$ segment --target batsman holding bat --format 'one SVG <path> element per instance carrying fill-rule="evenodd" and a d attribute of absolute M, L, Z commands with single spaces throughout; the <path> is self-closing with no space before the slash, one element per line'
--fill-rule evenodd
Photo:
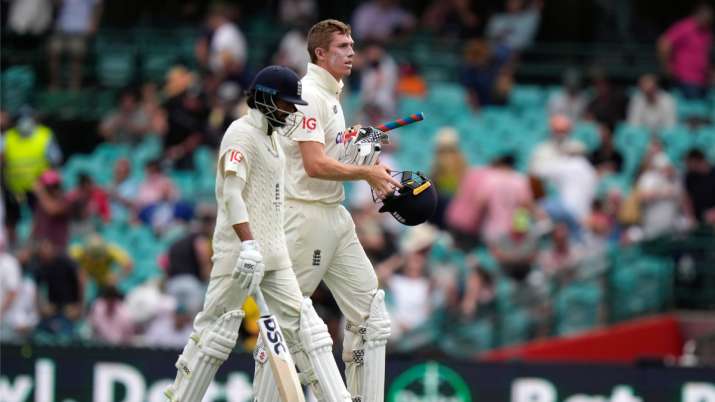
<path fill-rule="evenodd" d="M 342 401 L 352 399 L 364 402 L 384 402 L 385 346 L 390 334 L 390 320 L 386 310 L 383 291 L 378 289 L 377 278 L 371 263 L 358 240 L 351 214 L 340 204 L 344 199 L 343 181 L 366 180 L 379 195 L 391 194 L 402 184 L 392 176 L 390 168 L 377 162 L 378 150 L 374 147 L 387 136 L 379 130 L 370 127 L 347 130 L 339 97 L 343 86 L 342 79 L 351 73 L 354 52 L 350 26 L 336 20 L 324 20 L 313 26 L 308 33 L 308 49 L 311 60 L 303 80 L 303 96 L 309 104 L 298 108 L 305 115 L 297 128 L 281 138 L 287 161 L 285 231 L 293 268 L 304 296 L 312 295 L 321 280 L 326 283 L 347 321 L 342 356 L 346 366 L 346 381 L 351 395 L 331 394 L 330 385 L 318 377 L 296 357 L 296 362 L 305 381 L 313 386 L 317 399 L 324 402 Z M 255 384 L 272 383 L 270 369 L 256 364 Z M 274 396 L 257 400 L 261 402 L 274 402 L 278 399 Z M 289 345 L 295 357 L 296 349 Z"/>
<path fill-rule="evenodd" d="M 195 318 L 193 332 L 176 363 L 177 373 L 175 381 L 164 393 L 171 402 L 200 402 L 219 367 L 229 356 L 237 340 L 239 328 L 244 315 L 241 307 L 248 296 L 255 293 L 262 309 L 261 332 L 264 348 L 256 351 L 256 359 L 260 364 L 269 360 L 278 382 L 253 387 L 260 402 L 270 386 L 272 392 L 279 392 L 283 402 L 303 402 L 302 390 L 285 342 L 302 355 L 292 355 L 303 364 L 316 368 L 311 371 L 321 383 L 342 385 L 339 372 L 331 350 L 332 343 L 326 326 L 315 312 L 309 299 L 303 297 L 291 265 L 284 232 L 284 154 L 274 133 L 279 127 L 289 131 L 302 121 L 295 105 L 307 105 L 301 96 L 301 84 L 295 73 L 285 67 L 271 66 L 259 71 L 248 93 L 249 113 L 229 126 L 221 142 L 216 176 L 217 220 L 213 241 L 213 267 L 203 309 Z"/>

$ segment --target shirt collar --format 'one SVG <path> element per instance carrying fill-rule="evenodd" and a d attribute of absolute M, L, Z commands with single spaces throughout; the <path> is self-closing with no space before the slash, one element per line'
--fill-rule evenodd
<path fill-rule="evenodd" d="M 306 77 L 311 78 L 316 81 L 319 85 L 331 93 L 337 96 L 341 93 L 344 84 L 343 84 L 342 80 L 338 81 L 325 69 L 313 63 L 308 63 L 308 65 Z"/>
<path fill-rule="evenodd" d="M 268 127 L 268 122 L 264 115 L 257 109 L 249 108 L 247 115 L 248 119 L 248 123 L 252 126 L 265 133 L 267 133 Z"/>

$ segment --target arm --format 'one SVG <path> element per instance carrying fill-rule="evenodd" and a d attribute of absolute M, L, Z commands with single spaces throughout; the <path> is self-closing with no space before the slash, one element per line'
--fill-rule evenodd
<path fill-rule="evenodd" d="M 391 193 L 394 187 L 401 187 L 401 183 L 390 175 L 391 170 L 387 166 L 380 164 L 369 166 L 350 165 L 341 163 L 327 156 L 322 143 L 314 141 L 302 141 L 298 143 L 300 149 L 305 171 L 311 177 L 326 180 L 342 181 L 357 180 L 366 180 L 370 186 L 380 193 L 385 194 Z"/>
<path fill-rule="evenodd" d="M 60 215 L 66 212 L 67 206 L 66 202 L 62 199 L 55 199 L 50 196 L 47 192 L 45 188 L 38 181 L 34 188 L 38 201 L 43 208 L 51 215 L 55 216 Z"/>

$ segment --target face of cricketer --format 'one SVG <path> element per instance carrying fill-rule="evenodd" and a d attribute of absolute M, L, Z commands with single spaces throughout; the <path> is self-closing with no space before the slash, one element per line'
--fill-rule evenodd
<path fill-rule="evenodd" d="M 339 80 L 351 74 L 353 60 L 355 53 L 353 48 L 354 42 L 350 35 L 341 34 L 337 33 L 333 33 L 332 39 L 327 50 L 320 48 L 316 49 L 319 65 L 327 70 L 334 77 Z"/>

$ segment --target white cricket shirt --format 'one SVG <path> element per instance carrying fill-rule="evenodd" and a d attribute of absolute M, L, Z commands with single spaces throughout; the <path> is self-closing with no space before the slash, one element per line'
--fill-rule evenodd
<path fill-rule="evenodd" d="M 342 182 L 312 178 L 305 171 L 298 143 L 304 141 L 314 141 L 324 144 L 327 156 L 337 160 L 345 149 L 342 143 L 342 134 L 345 130 L 345 120 L 339 97 L 344 83 L 338 81 L 326 70 L 313 63 L 309 63 L 307 73 L 302 79 L 302 98 L 308 102 L 307 106 L 297 105 L 298 110 L 304 114 L 303 120 L 289 138 L 281 136 L 281 142 L 286 155 L 286 174 L 288 178 L 286 185 L 286 199 L 333 204 L 341 203 L 344 199 L 344 191 Z"/>
<path fill-rule="evenodd" d="M 229 222 L 227 206 L 223 193 L 224 179 L 228 173 L 234 173 L 246 182 L 241 195 L 246 205 L 250 227 L 264 260 L 266 270 L 289 268 L 291 265 L 283 229 L 284 154 L 279 144 L 277 132 L 270 136 L 266 134 L 268 127 L 266 119 L 258 110 L 250 109 L 247 114 L 230 125 L 221 142 L 217 167 L 215 192 L 218 205 L 216 226 L 213 239 L 214 261 L 230 255 L 237 256 L 240 250 L 240 240 L 231 225 L 242 222 Z M 229 264 L 218 264 L 213 267 L 212 275 L 229 274 L 234 267 Z"/>

